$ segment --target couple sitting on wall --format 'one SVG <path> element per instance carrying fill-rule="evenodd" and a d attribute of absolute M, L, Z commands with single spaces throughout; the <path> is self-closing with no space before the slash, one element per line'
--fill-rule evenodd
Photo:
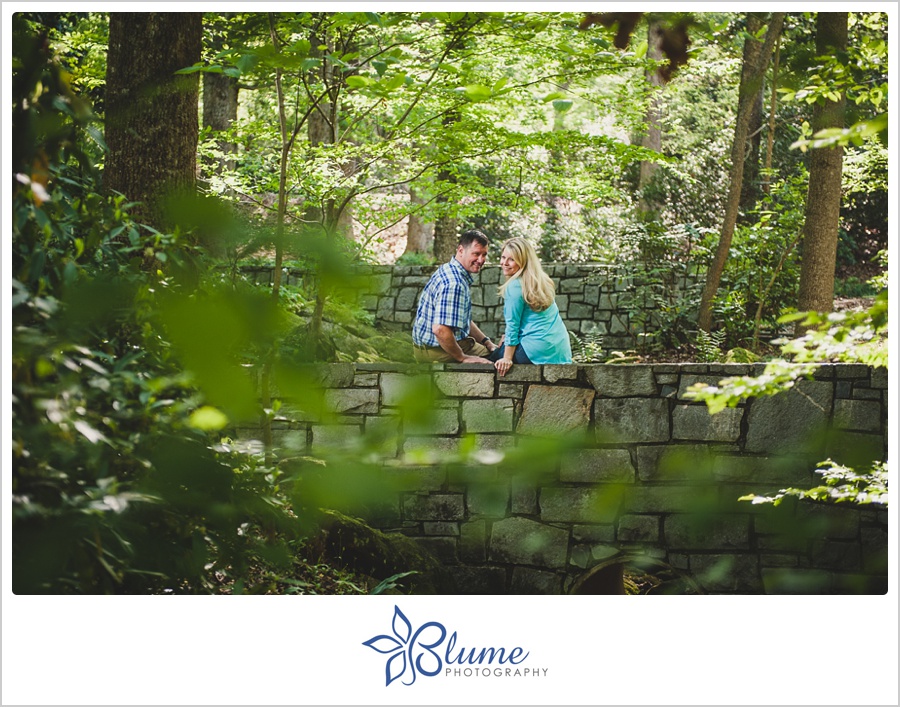
<path fill-rule="evenodd" d="M 525 364 L 572 363 L 572 355 L 569 337 L 555 301 L 555 284 L 544 271 L 534 247 L 523 238 L 512 238 L 504 243 L 500 258 L 500 267 L 506 279 L 498 290 L 504 301 L 505 333 L 499 345 L 492 342 L 471 319 L 471 295 L 472 275 L 480 272 L 485 263 L 489 245 L 488 237 L 477 229 L 461 234 L 455 256 L 434 273 L 421 294 L 412 333 L 415 359 L 423 362 L 493 363 L 499 373 L 504 376 L 514 363 Z"/>

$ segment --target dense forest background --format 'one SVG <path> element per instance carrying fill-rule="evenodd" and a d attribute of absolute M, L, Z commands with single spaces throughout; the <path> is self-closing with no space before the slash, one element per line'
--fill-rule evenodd
<path fill-rule="evenodd" d="M 338 505 L 309 458 L 275 459 L 269 427 L 284 394 L 315 398 L 316 385 L 294 364 L 338 360 L 403 360 L 406 339 L 374 330 L 366 314 L 340 296 L 358 263 L 432 264 L 450 258 L 459 231 L 479 227 L 497 242 L 514 235 L 532 239 L 546 261 L 597 262 L 627 268 L 658 301 L 659 325 L 638 355 L 723 359 L 732 351 L 755 360 L 779 353 L 769 338 L 784 331 L 783 314 L 795 311 L 829 312 L 838 301 L 883 294 L 887 243 L 887 17 L 881 13 L 150 13 L 37 13 L 14 15 L 12 58 L 13 197 L 12 224 L 14 583 L 16 592 L 96 592 L 372 591 L 389 587 L 318 560 L 308 541 L 322 521 L 320 508 Z M 242 448 L 227 436 L 232 424 L 259 419 L 267 431 L 259 448 Z M 271 288 L 245 282 L 241 267 L 261 263 L 275 267 Z M 695 285 L 672 298 L 671 277 L 693 273 Z M 280 281 L 287 264 L 307 273 L 300 285 Z"/>

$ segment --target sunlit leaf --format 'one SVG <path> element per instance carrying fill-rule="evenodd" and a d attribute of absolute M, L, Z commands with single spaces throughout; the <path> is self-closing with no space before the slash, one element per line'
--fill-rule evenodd
<path fill-rule="evenodd" d="M 189 424 L 195 428 L 207 431 L 214 431 L 224 428 L 228 423 L 228 417 L 217 408 L 210 406 L 203 406 L 192 413 L 189 418 Z"/>

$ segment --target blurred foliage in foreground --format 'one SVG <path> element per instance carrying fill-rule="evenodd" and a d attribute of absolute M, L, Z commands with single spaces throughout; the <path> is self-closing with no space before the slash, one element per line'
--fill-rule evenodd
<path fill-rule="evenodd" d="M 306 557 L 316 518 L 295 513 L 303 486 L 261 450 L 220 443 L 226 427 L 274 415 L 260 406 L 258 370 L 278 353 L 278 341 L 298 326 L 297 316 L 276 303 L 270 295 L 226 276 L 205 253 L 203 233 L 161 233 L 130 218 L 130 205 L 121 195 L 103 193 L 96 168 L 105 148 L 91 108 L 71 92 L 67 75 L 54 60 L 46 43 L 16 17 L 13 30 L 13 82 L 12 321 L 13 590 L 17 593 L 292 592 L 354 593 L 379 590 L 372 580 Z M 303 349 L 292 354 L 302 362 Z"/>
<path fill-rule="evenodd" d="M 862 312 L 796 313 L 782 317 L 781 322 L 799 322 L 804 332 L 793 339 L 780 341 L 783 357 L 769 362 L 760 376 L 740 376 L 723 379 L 716 387 L 700 383 L 691 386 L 688 393 L 693 399 L 706 401 L 710 414 L 715 414 L 727 407 L 734 407 L 747 398 L 777 394 L 793 387 L 798 380 L 812 377 L 819 363 L 830 362 L 861 363 L 875 367 L 888 367 L 888 294 L 886 276 L 878 276 L 869 283 L 879 290 L 872 305 Z M 820 463 L 817 472 L 823 476 L 823 483 L 810 489 L 787 488 L 774 495 L 747 494 L 739 500 L 779 504 L 786 496 L 819 502 L 888 505 L 888 476 L 885 462 L 876 462 L 868 469 L 859 472 L 848 466 L 838 464 L 829 459 Z M 878 255 L 887 266 L 887 252 L 883 251 Z"/>

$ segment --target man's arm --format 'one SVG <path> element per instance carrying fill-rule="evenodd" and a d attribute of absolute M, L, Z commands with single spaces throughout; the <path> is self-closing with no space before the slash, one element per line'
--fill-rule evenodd
<path fill-rule="evenodd" d="M 470 321 L 469 329 L 469 333 L 478 343 L 482 343 L 482 340 L 486 338 L 486 336 L 475 323 Z M 499 346 L 491 341 L 488 341 L 483 344 L 491 352 L 497 349 Z"/>
<path fill-rule="evenodd" d="M 453 328 L 445 325 L 436 324 L 432 326 L 432 330 L 439 342 L 441 348 L 451 356 L 458 362 L 463 363 L 491 363 L 485 358 L 474 356 L 468 356 L 464 354 L 455 337 Z"/>

